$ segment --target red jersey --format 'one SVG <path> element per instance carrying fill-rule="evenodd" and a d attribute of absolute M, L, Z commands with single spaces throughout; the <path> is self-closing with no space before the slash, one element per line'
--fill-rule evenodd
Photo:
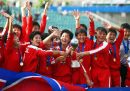
<path fill-rule="evenodd" d="M 46 15 L 43 15 L 40 25 L 40 32 L 43 33 L 44 32 L 46 27 L 47 17 Z"/>
<path fill-rule="evenodd" d="M 1 68 L 4 61 L 4 49 L 5 49 L 3 40 L 1 38 L 0 41 L 0 66 Z"/>
<path fill-rule="evenodd" d="M 72 75 L 73 83 L 76 84 L 86 84 L 86 79 L 84 75 L 84 71 L 82 67 L 78 67 L 80 68 L 72 68 L 73 70 L 73 75 L 72 73 L 73 77 Z M 88 51 L 92 49 L 93 41 L 88 38 L 87 37 L 85 43 L 81 44 L 80 42 L 76 50 L 77 52 L 81 52 Z M 90 78 L 91 78 L 90 74 L 90 70 L 91 56 L 89 55 L 90 56 L 85 56 L 82 58 L 83 60 L 82 64 L 87 72 L 87 73 L 89 77 Z"/>
<path fill-rule="evenodd" d="M 86 39 L 86 41 L 85 42 L 81 44 L 82 43 L 79 43 L 78 48 L 75 50 L 78 52 L 82 52 L 91 50 L 94 43 L 93 42 L 93 37 L 95 33 L 94 25 L 94 21 L 90 21 L 89 30 L 90 40 L 87 36 Z M 82 67 L 78 68 L 73 68 L 73 77 L 72 75 L 73 83 L 76 84 L 84 84 L 85 83 L 86 85 L 86 79 L 84 75 L 84 72 Z M 91 78 L 90 73 L 90 68 L 91 60 L 91 56 L 89 55 L 90 56 L 85 56 L 82 58 L 83 60 L 82 64 L 87 72 L 87 73 L 89 77 L 90 78 Z M 76 29 L 78 32 L 78 29 L 80 29 L 80 25 L 79 28 Z"/>
<path fill-rule="evenodd" d="M 32 30 L 32 22 L 31 24 L 32 20 L 32 16 L 27 17 L 29 18 L 23 17 L 22 18 L 22 33 L 20 37 L 20 42 L 24 43 L 25 42 L 29 42 L 29 36 Z"/>
<path fill-rule="evenodd" d="M 22 32 L 20 37 L 20 41 L 21 43 L 25 42 L 26 38 L 25 40 L 26 32 L 27 22 L 26 17 L 22 17 Z"/>
<path fill-rule="evenodd" d="M 60 61 L 55 64 L 52 65 L 53 71 L 53 78 L 54 78 L 61 81 L 69 83 L 71 83 L 71 74 L 72 76 L 71 69 L 71 57 L 70 56 L 66 57 L 66 58 L 65 62 Z M 67 51 L 65 50 L 63 50 L 60 45 L 59 47 L 58 45 L 57 50 L 63 51 Z"/>
<path fill-rule="evenodd" d="M 109 44 L 107 47 L 100 51 L 92 55 L 92 65 L 91 63 L 92 67 L 92 68 L 96 69 L 97 68 L 102 68 L 100 69 L 104 68 L 102 69 L 108 69 L 109 67 Z M 100 47 L 102 44 L 103 43 L 99 44 L 98 45 L 95 41 L 94 45 L 94 49 Z"/>
<path fill-rule="evenodd" d="M 48 16 L 44 15 L 43 15 L 40 25 L 40 32 L 43 33 L 45 29 L 46 25 L 46 17 Z M 32 16 L 30 16 L 29 18 L 28 16 L 28 21 L 27 30 L 29 31 L 28 35 L 29 34 L 32 32 L 33 24 L 32 20 Z"/>
<path fill-rule="evenodd" d="M 124 31 L 122 30 L 118 31 L 120 32 L 118 37 L 114 43 L 113 44 L 109 43 L 110 47 L 109 49 L 111 54 L 110 57 L 110 67 L 111 69 L 115 69 L 119 70 L 120 68 L 120 54 L 119 56 L 120 52 L 120 46 L 124 36 Z"/>
<path fill-rule="evenodd" d="M 53 68 L 52 70 L 52 65 L 55 59 L 53 58 L 55 57 L 51 57 L 51 55 L 45 57 L 44 55 L 41 59 L 43 59 L 39 61 L 39 64 L 38 73 L 45 76 L 52 77 L 52 72 Z"/>
<path fill-rule="evenodd" d="M 109 54 L 110 56 L 109 51 L 109 46 L 108 44 L 105 48 L 98 52 L 92 55 L 92 60 L 91 64 L 92 62 L 91 67 L 91 76 L 93 83 L 94 81 L 93 87 L 110 87 L 110 83 L 109 85 L 110 81 L 110 77 L 109 62 Z M 99 47 L 102 46 L 103 43 L 100 44 L 94 43 L 94 49 Z"/>
<path fill-rule="evenodd" d="M 42 49 L 32 45 L 28 45 L 30 46 L 27 46 L 23 59 L 24 64 L 22 70 L 23 71 L 34 72 L 38 72 L 39 68 L 40 60 L 43 60 L 43 57 L 45 57 L 49 55 L 50 56 L 53 54 L 52 51 L 47 52 L 43 50 Z"/>
<path fill-rule="evenodd" d="M 3 68 L 13 71 L 18 72 L 22 71 L 21 70 L 20 62 L 22 61 L 21 57 L 22 59 L 22 54 L 24 53 L 25 47 L 27 45 L 21 46 L 19 47 L 21 48 L 14 48 L 14 35 L 15 34 L 11 33 L 8 38 L 6 43 L 5 54 L 5 60 L 3 66 Z"/>
<path fill-rule="evenodd" d="M 93 41 L 88 38 L 86 38 L 86 40 L 84 44 L 82 44 L 80 43 L 76 50 L 77 52 L 81 52 L 88 51 L 92 49 Z M 90 55 L 88 56 L 84 56 L 83 58 L 83 62 L 82 63 L 86 70 L 88 71 L 90 67 L 91 56 Z"/>

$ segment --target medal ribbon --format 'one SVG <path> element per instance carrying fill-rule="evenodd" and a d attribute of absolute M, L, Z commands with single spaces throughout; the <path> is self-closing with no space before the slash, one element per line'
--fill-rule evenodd
<path fill-rule="evenodd" d="M 94 50 L 96 47 L 97 43 L 95 41 L 94 46 Z M 94 55 L 94 59 L 96 56 L 96 52 Z"/>
<path fill-rule="evenodd" d="M 48 67 L 51 63 L 50 60 L 50 56 L 47 56 L 46 66 L 47 65 Z"/>
<path fill-rule="evenodd" d="M 19 59 L 20 63 L 23 63 L 22 58 L 22 56 L 19 48 L 18 47 L 18 51 Z"/>
<path fill-rule="evenodd" d="M 129 48 L 129 41 L 127 39 L 127 45 L 125 45 L 125 41 L 123 39 L 123 45 L 125 50 L 125 54 L 128 54 Z"/>
<path fill-rule="evenodd" d="M 59 46 L 60 46 L 60 51 L 62 51 L 62 47 L 61 42 Z"/>
<path fill-rule="evenodd" d="M 83 42 L 82 47 L 82 51 L 80 51 L 80 47 L 78 45 L 78 52 L 84 52 L 85 44 Z"/>
<path fill-rule="evenodd" d="M 114 58 L 116 58 L 116 46 L 114 42 L 112 45 L 113 50 L 114 48 L 114 52 L 113 55 L 114 53 Z"/>

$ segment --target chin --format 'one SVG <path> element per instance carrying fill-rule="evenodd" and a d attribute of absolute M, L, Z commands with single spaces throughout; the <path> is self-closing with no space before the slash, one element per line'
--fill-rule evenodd
<path fill-rule="evenodd" d="M 106 41 L 104 40 L 101 39 L 101 40 L 98 41 L 101 42 Z"/>
<path fill-rule="evenodd" d="M 80 43 L 84 43 L 86 41 L 80 41 Z"/>
<path fill-rule="evenodd" d="M 39 45 L 40 44 L 36 44 L 34 45 L 38 47 Z"/>

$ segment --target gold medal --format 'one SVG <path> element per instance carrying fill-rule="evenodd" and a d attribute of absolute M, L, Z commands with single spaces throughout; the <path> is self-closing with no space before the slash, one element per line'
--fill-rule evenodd
<path fill-rule="evenodd" d="M 113 61 L 116 62 L 116 58 L 113 58 Z"/>
<path fill-rule="evenodd" d="M 123 56 L 126 58 L 129 56 L 126 54 Z"/>
<path fill-rule="evenodd" d="M 79 62 L 82 63 L 83 61 L 83 59 L 80 59 Z"/>
<path fill-rule="evenodd" d="M 23 66 L 24 65 L 23 62 L 20 62 L 20 66 Z"/>
<path fill-rule="evenodd" d="M 97 60 L 97 57 L 94 57 L 95 60 Z"/>

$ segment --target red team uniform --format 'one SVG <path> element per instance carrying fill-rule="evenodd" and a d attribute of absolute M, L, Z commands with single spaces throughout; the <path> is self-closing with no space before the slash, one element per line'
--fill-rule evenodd
<path fill-rule="evenodd" d="M 65 62 L 60 61 L 52 65 L 53 73 L 53 78 L 57 80 L 69 83 L 72 83 L 72 80 L 71 75 L 72 77 L 71 68 L 71 57 L 69 56 L 67 56 Z M 60 45 L 58 48 L 57 46 L 57 50 L 63 51 L 67 51 L 65 50 L 63 50 Z"/>
<path fill-rule="evenodd" d="M 41 60 L 44 60 L 41 58 L 48 56 L 52 56 L 53 55 L 52 51 L 47 52 L 43 50 L 42 49 L 32 45 L 28 45 L 24 54 L 23 61 L 24 64 L 22 68 L 22 71 L 27 72 L 38 72 L 39 68 L 39 64 Z"/>
<path fill-rule="evenodd" d="M 110 87 L 110 78 L 109 63 L 109 44 L 106 48 L 97 53 L 92 55 L 91 71 L 91 76 L 92 80 L 94 83 L 93 87 Z M 94 45 L 94 49 L 100 47 L 102 44 L 103 43 L 99 44 L 98 45 L 95 41 Z"/>
<path fill-rule="evenodd" d="M 13 71 L 18 72 L 22 71 L 21 70 L 20 62 L 23 60 L 21 59 L 23 54 L 26 47 L 26 45 L 22 46 L 21 46 L 18 48 L 14 48 L 14 34 L 12 33 L 10 33 L 6 43 L 5 54 L 5 60 L 3 66 L 3 68 Z"/>
<path fill-rule="evenodd" d="M 73 72 L 72 75 L 72 79 L 74 84 L 86 84 L 86 78 L 84 76 L 84 72 L 82 68 L 82 67 L 78 68 L 72 68 Z M 93 44 L 92 40 L 91 40 L 88 38 L 87 37 L 85 43 L 80 43 L 77 49 L 76 50 L 77 52 L 81 52 L 88 51 L 92 49 L 92 44 Z M 91 65 L 90 67 L 91 61 L 91 56 L 89 55 L 90 56 L 85 56 L 81 59 L 83 59 L 83 62 L 82 63 L 85 68 L 85 71 L 86 69 L 88 76 L 89 74 L 89 78 L 91 78 L 90 73 L 90 69 Z"/>
<path fill-rule="evenodd" d="M 120 87 L 121 80 L 120 75 L 120 54 L 119 56 L 120 50 L 120 46 L 124 36 L 124 30 L 120 30 L 119 32 L 120 32 L 118 37 L 114 43 L 112 45 L 110 42 L 109 46 L 110 44 L 110 54 L 111 52 L 110 57 L 110 62 L 109 60 L 110 64 L 110 69 L 111 79 L 112 85 L 111 83 L 112 88 L 114 86 L 119 86 Z"/>
<path fill-rule="evenodd" d="M 0 39 L 0 66 L 1 68 L 4 61 L 4 51 L 5 47 L 4 44 L 3 39 Z"/>
<path fill-rule="evenodd" d="M 90 40 L 87 36 L 85 42 L 83 43 L 79 43 L 78 48 L 75 50 L 78 52 L 82 52 L 91 50 L 93 45 L 94 44 L 93 39 L 90 39 L 94 36 L 95 32 L 94 25 L 94 21 L 92 20 L 91 19 L 90 24 L 89 30 Z M 86 79 L 84 75 L 84 72 L 82 67 L 78 68 L 72 68 L 73 73 L 72 74 L 72 80 L 74 84 L 86 84 Z M 91 56 L 89 55 L 90 56 L 85 56 L 81 59 L 83 60 L 82 64 L 87 72 L 88 75 L 91 80 L 90 70 L 91 66 Z M 78 29 L 77 27 L 77 32 L 79 28 L 80 30 L 80 26 Z"/>

